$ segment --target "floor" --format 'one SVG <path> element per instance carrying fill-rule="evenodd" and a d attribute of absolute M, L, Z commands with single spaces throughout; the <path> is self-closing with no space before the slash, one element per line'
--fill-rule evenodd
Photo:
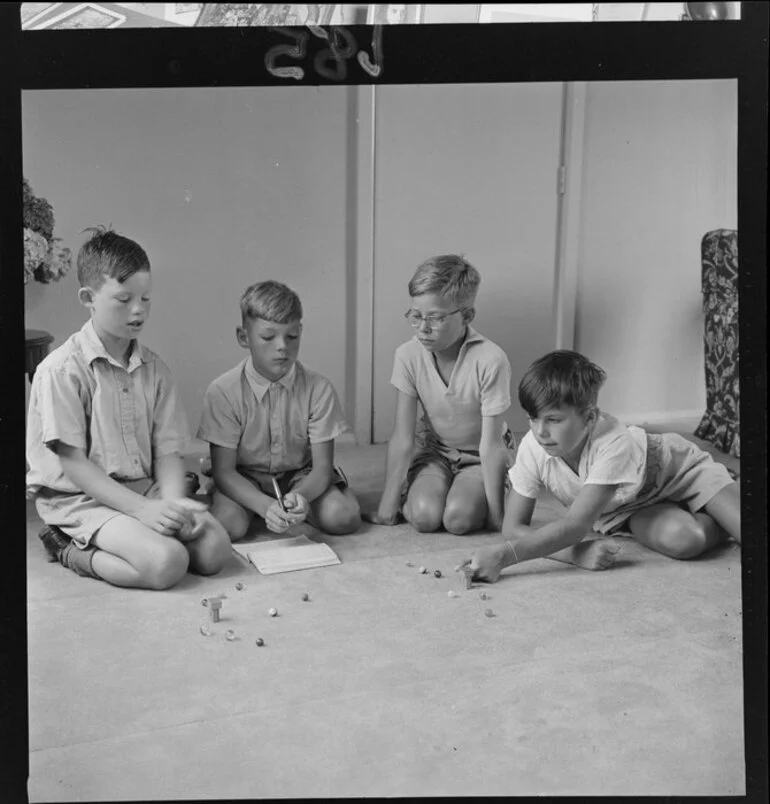
<path fill-rule="evenodd" d="M 36 536 L 40 524 L 31 506 L 28 515 L 28 582 L 30 801 L 529 795 L 742 795 L 744 783 L 740 549 L 730 544 L 697 561 L 679 562 L 659 556 L 624 538 L 619 564 L 609 572 L 592 573 L 542 558 L 506 571 L 496 585 L 464 590 L 453 567 L 474 548 L 500 539 L 489 533 L 463 537 L 365 525 L 357 535 L 326 539 L 343 561 L 337 566 L 264 577 L 235 557 L 215 580 L 190 575 L 172 591 L 121 590 L 50 565 Z M 374 504 L 382 481 L 385 447 L 342 445 L 337 454 L 365 507 Z M 222 621 L 205 637 L 198 630 L 208 619 L 201 597 L 225 591 Z M 535 517 L 542 523 L 558 515 L 558 504 L 544 500 Z M 418 574 L 419 565 L 443 571 L 442 578 Z M 719 457 L 738 471 L 738 461 Z"/>

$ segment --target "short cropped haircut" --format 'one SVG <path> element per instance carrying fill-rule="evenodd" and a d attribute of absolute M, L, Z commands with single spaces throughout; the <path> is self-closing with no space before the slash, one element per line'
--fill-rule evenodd
<path fill-rule="evenodd" d="M 284 284 L 271 280 L 267 280 L 253 284 L 246 289 L 241 297 L 240 304 L 242 323 L 259 318 L 275 323 L 284 324 L 300 320 L 304 317 L 301 302 L 297 293 Z"/>
<path fill-rule="evenodd" d="M 144 249 L 136 242 L 112 230 L 101 226 L 85 230 L 94 233 L 81 247 L 77 256 L 77 276 L 81 287 L 90 287 L 97 291 L 108 278 L 114 278 L 121 284 L 137 272 L 150 271 L 150 262 Z"/>
<path fill-rule="evenodd" d="M 521 406 L 530 418 L 537 418 L 539 414 L 548 409 L 569 406 L 574 408 L 581 414 L 596 406 L 599 391 L 606 379 L 605 371 L 582 355 L 576 352 L 567 350 L 557 350 L 549 353 L 534 362 L 526 372 L 519 384 L 518 397 Z"/>
<path fill-rule="evenodd" d="M 481 280 L 479 272 L 461 256 L 450 254 L 433 257 L 423 262 L 417 269 L 408 285 L 410 297 L 431 293 L 443 295 L 461 309 L 473 306 Z"/>

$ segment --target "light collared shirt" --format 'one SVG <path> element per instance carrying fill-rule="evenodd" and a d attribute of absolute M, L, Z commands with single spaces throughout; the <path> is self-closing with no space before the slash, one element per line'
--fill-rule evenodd
<path fill-rule="evenodd" d="M 481 437 L 482 417 L 499 415 L 508 410 L 511 404 L 510 388 L 511 370 L 507 356 L 499 346 L 468 326 L 448 383 L 445 384 L 437 369 L 433 355 L 418 341 L 417 336 L 398 347 L 395 353 L 391 384 L 409 396 L 418 398 L 431 427 L 447 447 L 465 451 L 478 451 Z"/>
<path fill-rule="evenodd" d="M 255 478 L 266 473 L 274 474 L 303 468 L 311 462 L 311 444 L 329 441 L 349 430 L 335 389 L 327 378 L 305 367 L 298 360 L 280 380 L 272 382 L 254 370 L 251 358 L 247 358 L 212 382 L 205 393 L 198 437 L 212 444 L 236 450 L 236 465 L 240 473 Z"/>
<path fill-rule="evenodd" d="M 521 495 L 535 500 L 544 487 L 565 506 L 570 507 L 585 484 L 619 485 L 603 515 L 636 498 L 645 480 L 647 456 L 647 438 L 644 429 L 634 426 L 624 426 L 614 416 L 601 412 L 589 434 L 579 459 L 578 472 L 574 472 L 561 457 L 549 455 L 530 430 L 521 440 L 514 465 L 509 471 L 512 488 Z"/>
<path fill-rule="evenodd" d="M 89 321 L 37 366 L 30 392 L 26 440 L 28 493 L 33 495 L 42 487 L 65 493 L 82 492 L 64 473 L 56 449 L 58 442 L 80 449 L 106 474 L 118 480 L 136 480 L 153 476 L 153 461 L 162 456 L 182 452 L 188 441 L 187 420 L 169 369 L 158 356 L 135 339 L 127 368 L 109 354 Z"/>

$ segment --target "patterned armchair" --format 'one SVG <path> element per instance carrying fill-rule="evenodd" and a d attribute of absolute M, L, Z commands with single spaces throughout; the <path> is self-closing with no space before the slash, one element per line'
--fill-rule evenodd
<path fill-rule="evenodd" d="M 710 442 L 724 452 L 740 458 L 739 404 L 738 261 L 738 231 L 719 229 L 706 233 L 702 240 L 702 287 L 705 324 L 704 344 L 705 348 L 706 411 L 694 434 Z"/>

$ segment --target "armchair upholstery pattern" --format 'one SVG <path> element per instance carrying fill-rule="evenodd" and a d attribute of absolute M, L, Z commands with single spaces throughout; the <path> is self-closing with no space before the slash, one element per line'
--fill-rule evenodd
<path fill-rule="evenodd" d="M 710 442 L 724 452 L 740 458 L 739 406 L 738 255 L 738 231 L 719 229 L 705 233 L 701 243 L 703 308 L 705 316 L 704 344 L 706 389 L 706 411 L 694 434 Z"/>

